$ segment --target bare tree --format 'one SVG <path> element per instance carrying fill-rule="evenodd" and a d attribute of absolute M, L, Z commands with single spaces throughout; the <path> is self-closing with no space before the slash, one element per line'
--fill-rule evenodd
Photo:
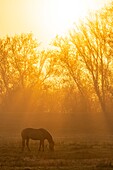
<path fill-rule="evenodd" d="M 111 63 L 110 57 L 111 55 L 109 45 L 107 40 L 108 38 L 109 32 L 111 29 L 111 22 L 107 22 L 109 21 L 105 19 L 107 18 L 102 13 L 97 13 L 93 15 L 92 14 L 92 18 L 90 18 L 84 23 L 82 22 L 79 26 L 78 28 L 77 25 L 73 31 L 72 31 L 70 35 L 71 41 L 75 46 L 77 50 L 77 52 L 80 57 L 82 62 L 85 63 L 85 66 L 91 76 L 91 80 L 96 94 L 97 95 L 102 109 L 104 113 L 107 113 L 108 112 L 107 105 L 107 98 L 108 96 L 107 85 L 110 66 L 110 61 Z"/>
<path fill-rule="evenodd" d="M 85 110 L 87 110 L 87 98 L 86 100 L 87 93 L 85 87 L 86 80 L 85 82 L 84 79 L 84 63 L 81 62 L 79 56 L 79 54 L 77 50 L 73 44 L 70 40 L 69 38 L 65 37 L 65 38 L 57 36 L 53 43 L 57 48 L 57 55 L 59 59 L 60 64 L 65 71 L 66 76 L 68 77 L 67 81 L 70 82 L 71 86 L 75 85 L 75 89 L 77 88 L 79 92 L 81 97 L 81 101 L 83 105 Z M 69 87 L 69 83 L 67 83 L 68 85 Z"/>
<path fill-rule="evenodd" d="M 29 96 L 29 103 L 31 102 L 31 105 L 36 105 L 37 100 L 35 92 L 40 90 L 38 89 L 43 89 L 45 80 L 50 76 L 51 72 L 51 68 L 49 67 L 45 70 L 46 66 L 47 58 L 49 58 L 49 55 L 44 52 L 40 52 L 38 48 L 39 44 L 32 34 L 22 34 L 20 35 L 16 35 L 12 37 L 7 36 L 6 38 L 0 39 L 0 60 L 1 58 L 0 67 L 0 79 L 1 77 L 0 84 L 1 96 L 1 100 L 4 104 L 9 103 L 9 107 L 10 107 L 11 103 L 11 98 L 14 98 L 13 101 L 19 97 L 17 96 L 21 96 L 21 98 L 19 102 L 27 102 L 28 100 L 26 100 Z M 4 106 L 5 108 L 9 108 L 8 107 Z M 26 107 L 25 103 L 22 105 L 25 105 Z"/>

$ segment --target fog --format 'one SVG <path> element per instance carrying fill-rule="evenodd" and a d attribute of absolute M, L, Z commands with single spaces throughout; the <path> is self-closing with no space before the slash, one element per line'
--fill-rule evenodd
<path fill-rule="evenodd" d="M 92 117 L 83 113 L 79 113 L 75 115 L 74 116 L 74 112 L 72 115 L 61 113 L 63 114 L 55 113 L 5 113 L 1 116 L 0 123 L 0 131 L 1 135 L 7 135 L 9 136 L 15 134 L 15 135 L 20 134 L 22 129 L 27 127 L 38 128 L 44 128 L 48 130 L 56 137 L 60 136 L 61 137 L 74 137 L 79 134 L 85 134 L 83 135 L 93 134 L 102 135 L 111 133 L 111 126 L 106 123 L 108 123 L 105 119 L 102 114 L 98 115 L 92 115 Z"/>

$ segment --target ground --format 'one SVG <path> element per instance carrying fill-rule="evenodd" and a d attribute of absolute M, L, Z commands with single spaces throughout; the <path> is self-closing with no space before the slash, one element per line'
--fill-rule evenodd
<path fill-rule="evenodd" d="M 21 150 L 21 137 L 17 135 L 18 136 L 9 136 L 11 137 L 1 136 L 0 139 L 0 170 L 109 170 L 113 169 L 113 136 L 111 135 L 90 135 L 78 134 L 73 137 L 56 137 L 54 138 L 55 142 L 55 151 L 53 152 L 49 152 L 47 144 L 48 146 L 47 140 L 46 143 L 45 152 L 38 152 L 38 145 L 39 143 L 35 141 L 30 141 L 30 144 L 31 152 L 27 152 L 27 147 L 23 153 Z"/>

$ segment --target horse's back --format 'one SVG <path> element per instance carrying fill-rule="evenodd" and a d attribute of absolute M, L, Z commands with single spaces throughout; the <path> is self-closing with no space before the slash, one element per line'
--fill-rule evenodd
<path fill-rule="evenodd" d="M 21 134 L 22 138 L 26 139 L 29 138 L 33 139 L 34 140 L 40 140 L 45 138 L 45 136 L 41 130 L 43 128 L 37 129 L 30 128 L 26 128 L 22 130 Z"/>

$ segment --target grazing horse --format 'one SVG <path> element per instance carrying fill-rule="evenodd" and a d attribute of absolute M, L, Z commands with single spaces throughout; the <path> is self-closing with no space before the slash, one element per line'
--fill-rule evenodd
<path fill-rule="evenodd" d="M 23 151 L 25 147 L 25 143 L 27 147 L 30 152 L 29 143 L 29 139 L 36 140 L 40 140 L 39 151 L 41 150 L 41 146 L 43 151 L 44 151 L 44 140 L 47 139 L 49 144 L 49 149 L 52 151 L 54 151 L 54 142 L 52 137 L 50 133 L 46 130 L 42 128 L 38 129 L 28 128 L 24 129 L 23 129 L 21 133 L 22 139 L 22 151 Z"/>

